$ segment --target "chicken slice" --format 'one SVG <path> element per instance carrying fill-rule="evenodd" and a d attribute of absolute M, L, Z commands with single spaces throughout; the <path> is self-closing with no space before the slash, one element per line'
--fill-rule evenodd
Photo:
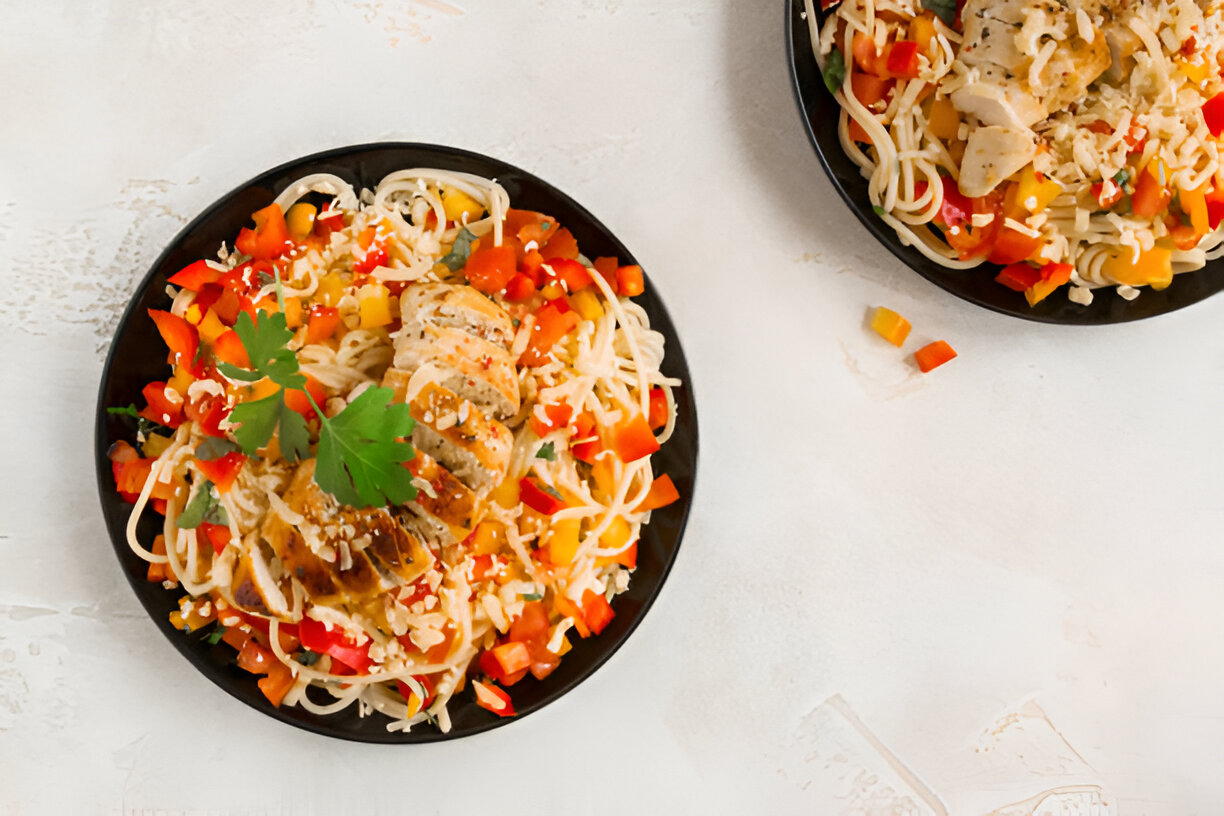
<path fill-rule="evenodd" d="M 964 195 L 974 198 L 986 195 L 1006 179 L 1031 162 L 1036 154 L 1037 146 L 1032 131 L 992 126 L 982 126 L 971 130 L 961 163 L 958 187 Z"/>

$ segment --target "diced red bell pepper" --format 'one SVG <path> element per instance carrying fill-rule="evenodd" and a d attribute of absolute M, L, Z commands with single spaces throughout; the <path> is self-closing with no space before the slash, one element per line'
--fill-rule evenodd
<path fill-rule="evenodd" d="M 508 634 L 509 640 L 526 642 L 547 638 L 549 627 L 549 615 L 543 601 L 532 601 L 524 604 L 522 612 L 511 624 Z"/>
<path fill-rule="evenodd" d="M 1224 131 L 1224 93 L 1220 93 L 1205 102 L 1202 107 L 1203 116 L 1209 130 L 1214 137 L 1219 137 Z"/>
<path fill-rule="evenodd" d="M 495 685 L 476 680 L 472 682 L 477 704 L 481 707 L 503 717 L 514 716 L 515 712 L 509 696 L 506 692 Z"/>
<path fill-rule="evenodd" d="M 956 352 L 944 341 L 936 341 L 920 349 L 913 354 L 920 371 L 926 373 L 956 357 Z"/>
<path fill-rule="evenodd" d="M 661 474 L 654 479 L 646 496 L 636 508 L 639 512 L 643 512 L 667 506 L 680 498 L 679 492 L 668 474 Z"/>
<path fill-rule="evenodd" d="M 307 333 L 306 340 L 308 344 L 322 342 L 332 337 L 340 321 L 339 309 L 315 303 L 311 308 L 307 325 Z"/>
<path fill-rule="evenodd" d="M 521 272 L 517 272 L 506 285 L 505 290 L 506 299 L 515 302 L 520 302 L 529 299 L 536 291 L 536 285 L 532 278 Z"/>
<path fill-rule="evenodd" d="M 489 295 L 498 292 L 506 287 L 514 277 L 517 271 L 517 263 L 514 250 L 511 246 L 497 246 L 483 247 L 471 253 L 464 268 L 464 273 L 472 287 Z"/>
<path fill-rule="evenodd" d="M 230 489 L 246 461 L 246 456 L 236 451 L 231 451 L 214 460 L 196 459 L 196 466 L 207 479 L 212 482 L 219 492 L 224 493 Z"/>
<path fill-rule="evenodd" d="M 221 273 L 208 264 L 205 260 L 201 259 L 190 264 L 169 278 L 168 283 L 199 293 L 206 284 L 215 283 L 220 277 Z"/>
<path fill-rule="evenodd" d="M 935 222 L 942 230 L 963 225 L 970 221 L 974 210 L 972 201 L 961 193 L 957 184 L 950 176 L 942 176 L 943 198 L 940 210 Z"/>
<path fill-rule="evenodd" d="M 635 412 L 631 417 L 622 421 L 612 431 L 612 448 L 621 461 L 629 463 L 659 451 L 660 445 L 644 416 Z"/>
<path fill-rule="evenodd" d="M 228 526 L 202 522 L 200 528 L 217 555 L 221 555 L 229 544 L 231 540 L 231 534 Z"/>
<path fill-rule="evenodd" d="M 1119 202 L 1124 196 L 1124 192 L 1120 185 L 1112 184 L 1112 191 L 1110 195 L 1106 196 L 1104 190 L 1104 182 L 1092 184 L 1090 190 L 1091 195 L 1100 207 L 1106 209 L 1110 208 Z"/>
<path fill-rule="evenodd" d="M 563 500 L 542 489 L 529 477 L 525 477 L 520 480 L 520 501 L 537 512 L 549 516 L 554 514 L 567 506 Z"/>
<path fill-rule="evenodd" d="M 199 343 L 198 330 L 183 318 L 166 311 L 156 310 L 147 310 L 173 357 L 171 365 L 181 365 L 198 378 L 203 372 L 196 360 Z"/>
<path fill-rule="evenodd" d="M 351 669 L 358 674 L 366 674 L 373 661 L 369 656 L 370 641 L 358 647 L 349 643 L 343 630 L 339 629 L 332 630 L 325 624 L 308 617 L 303 617 L 299 625 L 299 635 L 302 646 L 317 653 L 330 655 L 334 661 L 338 661 Z"/>
<path fill-rule="evenodd" d="M 604 595 L 587 589 L 583 595 L 582 606 L 582 612 L 586 623 L 591 632 L 598 636 L 612 620 L 615 614 Z"/>
<path fill-rule="evenodd" d="M 1008 288 L 1018 292 L 1022 292 L 1041 280 L 1041 271 L 1027 263 L 1014 263 L 1001 270 L 995 280 Z"/>
<path fill-rule="evenodd" d="M 183 405 L 181 398 L 177 401 L 172 400 L 167 394 L 167 383 L 160 381 L 149 382 L 141 391 L 147 403 L 147 407 L 138 413 L 145 418 L 172 429 L 178 428 L 182 421 Z"/>
<path fill-rule="evenodd" d="M 421 685 L 426 696 L 424 700 L 420 699 L 415 691 L 402 681 L 396 680 L 397 689 L 411 708 L 415 699 L 416 703 L 416 711 L 410 711 L 411 716 L 432 704 L 436 696 L 432 679 L 427 675 L 413 675 L 413 679 Z"/>
<path fill-rule="evenodd" d="M 551 268 L 554 278 L 563 281 L 568 292 L 572 293 L 594 284 L 587 269 L 583 264 L 576 260 L 558 257 L 553 257 L 544 262 L 544 266 L 546 270 Z"/>
<path fill-rule="evenodd" d="M 1165 210 L 1171 198 L 1171 193 L 1162 186 L 1154 174 L 1145 169 L 1139 172 L 1134 182 L 1134 191 L 1131 198 L 1132 210 L 1138 216 L 1148 218 L 1155 217 Z"/>
<path fill-rule="evenodd" d="M 354 276 L 360 276 L 369 275 L 376 268 L 387 265 L 389 258 L 386 248 L 382 245 L 377 245 L 367 250 L 364 254 L 361 259 L 356 262 L 353 267 L 353 272 Z"/>
<path fill-rule="evenodd" d="M 1208 224 L 1211 230 L 1216 230 L 1224 219 L 1224 189 L 1210 189 L 1205 195 L 1208 218 Z"/>
<path fill-rule="evenodd" d="M 1060 286 L 1069 282 L 1074 268 L 1072 264 L 1051 262 L 1044 265 L 1039 272 L 1042 280 Z"/>
<path fill-rule="evenodd" d="M 1040 237 L 1034 237 L 1007 226 L 1002 226 L 986 259 L 992 263 L 1003 265 L 1017 263 L 1031 257 L 1041 248 L 1042 242 Z"/>
<path fill-rule="evenodd" d="M 662 388 L 655 387 L 650 389 L 649 398 L 649 404 L 648 421 L 651 429 L 656 430 L 662 428 L 667 424 L 669 413 L 666 396 Z"/>
<path fill-rule="evenodd" d="M 886 98 L 895 85 L 895 80 L 879 77 L 873 74 L 866 73 L 856 70 L 851 73 L 851 90 L 857 100 L 865 106 L 870 106 Z"/>
<path fill-rule="evenodd" d="M 283 213 L 279 205 L 274 203 L 252 214 L 255 229 L 242 228 L 235 242 L 235 247 L 241 252 L 256 260 L 269 260 L 281 257 L 292 244 Z"/>
<path fill-rule="evenodd" d="M 564 428 L 569 424 L 572 414 L 572 407 L 566 402 L 545 404 L 544 410 L 547 419 L 541 420 L 535 411 L 531 412 L 529 421 L 532 429 L 538 437 L 542 437 L 555 430 Z"/>
<path fill-rule="evenodd" d="M 634 541 L 631 545 L 616 556 L 615 561 L 629 569 L 636 568 L 638 549 L 638 542 Z"/>
<path fill-rule="evenodd" d="M 519 361 L 519 365 L 538 366 L 546 362 L 551 348 L 580 322 L 578 314 L 570 309 L 564 298 L 557 298 L 544 304 L 536 313 L 528 344 Z"/>
<path fill-rule="evenodd" d="M 616 275 L 617 279 L 617 291 L 620 296 L 633 297 L 640 295 L 644 292 L 644 277 L 640 265 L 627 265 L 618 267 Z"/>
<path fill-rule="evenodd" d="M 270 649 L 260 644 L 253 638 L 247 638 L 242 647 L 237 660 L 237 666 L 253 674 L 266 674 L 272 665 L 279 662 Z"/>
<path fill-rule="evenodd" d="M 222 395 L 208 394 L 202 394 L 194 399 L 188 400 L 183 409 L 184 417 L 195 423 L 197 427 L 209 436 L 218 437 L 224 437 L 225 433 L 220 429 L 220 422 L 230 413 L 226 398 Z"/>
<path fill-rule="evenodd" d="M 602 442 L 598 437 L 590 438 L 596 432 L 596 423 L 591 414 L 585 412 L 580 414 L 574 421 L 575 432 L 572 437 L 576 440 L 585 440 L 572 443 L 570 449 L 574 457 L 588 464 L 594 464 L 596 456 L 605 449 Z"/>
<path fill-rule="evenodd" d="M 858 68 L 864 72 L 881 77 L 887 76 L 887 66 L 886 61 L 877 49 L 873 38 L 862 32 L 856 32 L 853 37 L 852 46 L 852 53 L 854 61 Z"/>
<path fill-rule="evenodd" d="M 327 238 L 333 232 L 344 228 L 344 219 L 343 212 L 338 210 L 322 210 L 315 219 L 313 230 L 314 234 L 322 238 Z"/>
<path fill-rule="evenodd" d="M 908 40 L 900 40 L 894 42 L 888 53 L 886 64 L 887 70 L 890 75 L 901 79 L 912 79 L 917 78 L 919 71 L 919 55 L 920 49 L 917 42 Z"/>

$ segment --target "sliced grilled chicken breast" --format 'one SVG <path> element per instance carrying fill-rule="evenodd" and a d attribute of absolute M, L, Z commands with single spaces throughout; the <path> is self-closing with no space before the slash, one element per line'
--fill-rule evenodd
<path fill-rule="evenodd" d="M 507 417 L 517 412 L 520 402 L 517 372 L 509 351 L 514 335 L 512 322 L 504 310 L 471 287 L 438 283 L 424 283 L 408 287 L 401 297 L 402 328 L 396 337 L 394 366 L 411 374 L 427 363 L 436 371 L 435 381 L 498 417 Z"/>

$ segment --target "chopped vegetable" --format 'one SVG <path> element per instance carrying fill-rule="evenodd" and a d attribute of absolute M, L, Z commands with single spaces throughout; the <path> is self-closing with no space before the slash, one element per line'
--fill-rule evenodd
<path fill-rule="evenodd" d="M 924 374 L 956 357 L 956 352 L 944 341 L 936 341 L 925 346 L 914 353 L 915 362 Z"/>
<path fill-rule="evenodd" d="M 891 309 L 881 306 L 876 309 L 872 317 L 871 326 L 879 335 L 889 342 L 898 347 L 902 346 L 911 329 L 909 321 Z"/>
<path fill-rule="evenodd" d="M 824 83 L 830 93 L 835 93 L 841 89 L 846 75 L 846 65 L 841 50 L 834 48 L 829 55 L 823 70 Z"/>

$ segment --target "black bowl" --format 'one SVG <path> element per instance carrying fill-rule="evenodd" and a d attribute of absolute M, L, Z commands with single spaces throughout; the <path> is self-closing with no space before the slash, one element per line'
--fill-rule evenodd
<path fill-rule="evenodd" d="M 518 716 L 503 719 L 477 706 L 468 689 L 450 702 L 453 729 L 446 735 L 425 723 L 406 734 L 386 731 L 387 718 L 379 714 L 359 718 L 355 705 L 330 716 L 317 716 L 298 707 L 273 708 L 258 689 L 256 676 L 236 667 L 234 651 L 223 643 L 211 646 L 201 637 L 178 632 L 167 620 L 183 591 L 168 591 L 146 579 L 147 564 L 129 550 L 124 532 L 130 508 L 115 491 L 107 452 L 113 441 L 134 438 L 135 426 L 128 418 L 107 414 L 106 406 L 142 405 L 140 390 L 145 383 L 168 376 L 165 348 L 145 310 L 168 307 L 167 277 L 195 259 L 213 256 L 222 241 L 231 241 L 254 211 L 266 205 L 290 182 L 309 173 L 330 172 L 354 184 L 371 188 L 390 171 L 418 167 L 433 167 L 494 177 L 504 186 L 515 206 L 547 212 L 570 229 L 588 256 L 616 256 L 626 263 L 636 263 L 631 254 L 595 217 L 568 196 L 533 175 L 498 160 L 454 148 L 408 143 L 380 143 L 336 149 L 295 160 L 262 174 L 222 197 L 184 228 L 152 266 L 135 293 L 118 326 L 103 373 L 96 412 L 95 453 L 101 505 L 114 549 L 133 589 L 156 626 L 197 669 L 232 696 L 278 720 L 320 734 L 352 740 L 385 743 L 430 742 L 478 733 L 520 719 L 568 692 L 610 658 L 636 628 L 660 590 L 677 554 L 693 494 L 698 448 L 697 419 L 688 367 L 672 322 L 652 285 L 638 299 L 668 346 L 663 372 L 685 383 L 676 393 L 678 415 L 674 437 L 656 454 L 658 469 L 670 475 L 683 498 L 667 508 L 656 510 L 639 543 L 638 566 L 628 590 L 614 599 L 615 618 L 599 636 L 577 642 L 558 668 L 542 682 L 528 676 L 511 690 Z M 138 527 L 141 541 L 151 542 L 159 527 L 150 511 Z"/>
<path fill-rule="evenodd" d="M 1171 285 L 1161 292 L 1145 287 L 1137 299 L 1128 302 L 1108 288 L 1098 290 L 1091 305 L 1082 306 L 1068 300 L 1060 290 L 1031 308 L 1022 294 L 994 282 L 999 267 L 989 263 L 969 270 L 951 270 L 933 262 L 912 247 L 903 245 L 894 230 L 876 216 L 869 198 L 866 179 L 841 147 L 838 132 L 840 106 L 825 86 L 811 46 L 803 0 L 786 0 L 786 37 L 794 91 L 810 139 L 837 192 L 877 240 L 914 271 L 941 288 L 968 301 L 1000 313 L 1038 322 L 1080 325 L 1098 325 L 1124 322 L 1160 315 L 1192 304 L 1224 289 L 1224 260 L 1211 262 L 1201 270 L 1176 275 Z"/>

